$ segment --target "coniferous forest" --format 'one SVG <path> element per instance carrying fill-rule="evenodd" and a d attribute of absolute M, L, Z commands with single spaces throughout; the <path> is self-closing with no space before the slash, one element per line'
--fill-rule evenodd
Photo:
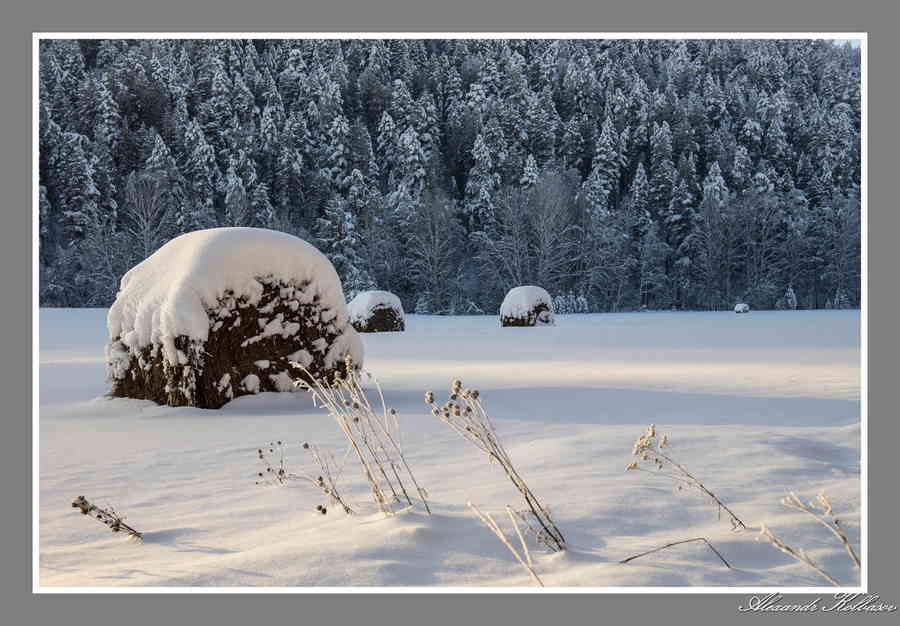
<path fill-rule="evenodd" d="M 109 306 L 123 274 L 174 236 L 204 227 L 245 225 L 286 231 L 313 243 L 333 261 L 348 295 L 373 287 L 397 293 L 409 311 L 449 314 L 496 312 L 505 292 L 514 285 L 537 284 L 554 295 L 559 313 L 656 309 L 724 309 L 745 301 L 755 308 L 849 308 L 861 305 L 861 77 L 859 49 L 822 40 L 358 40 L 43 40 L 39 56 L 40 306 Z"/>

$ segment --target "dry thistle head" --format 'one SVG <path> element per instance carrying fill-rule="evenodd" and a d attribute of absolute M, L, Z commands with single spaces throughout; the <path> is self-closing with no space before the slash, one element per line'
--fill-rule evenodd
<path fill-rule="evenodd" d="M 433 392 L 429 391 L 428 390 L 425 394 L 425 403 L 429 405 L 433 404 L 434 402 L 434 397 Z"/>

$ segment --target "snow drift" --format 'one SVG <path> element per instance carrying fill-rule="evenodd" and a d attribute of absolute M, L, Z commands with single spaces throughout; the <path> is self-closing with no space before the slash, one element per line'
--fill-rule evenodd
<path fill-rule="evenodd" d="M 372 290 L 358 293 L 348 304 L 349 321 L 358 332 L 374 332 L 401 331 L 405 330 L 404 311 L 400 299 L 392 293 L 385 291 Z"/>
<path fill-rule="evenodd" d="M 519 286 L 509 290 L 500 307 L 500 318 L 501 326 L 546 326 L 555 324 L 552 300 L 547 291 L 537 286 Z"/>
<path fill-rule="evenodd" d="M 217 228 L 192 232 L 173 239 L 123 276 L 117 297 L 108 314 L 107 372 L 114 396 L 146 398 L 162 404 L 218 408 L 236 396 L 265 391 L 290 391 L 297 371 L 291 369 L 290 361 L 302 363 L 315 377 L 342 369 L 349 355 L 358 366 L 362 361 L 362 343 L 350 325 L 340 280 L 329 260 L 307 242 L 288 234 L 256 228 Z"/>

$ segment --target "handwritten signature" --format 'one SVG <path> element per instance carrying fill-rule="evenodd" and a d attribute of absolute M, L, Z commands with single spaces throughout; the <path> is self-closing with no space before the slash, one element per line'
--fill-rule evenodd
<path fill-rule="evenodd" d="M 882 601 L 878 594 L 855 593 L 839 593 L 826 600 L 822 597 L 818 597 L 808 602 L 794 603 L 786 602 L 780 593 L 772 593 L 762 596 L 751 596 L 744 605 L 738 607 L 738 612 L 775 612 L 800 613 L 823 612 L 848 613 L 887 613 L 897 611 L 897 606 L 893 603 Z"/>

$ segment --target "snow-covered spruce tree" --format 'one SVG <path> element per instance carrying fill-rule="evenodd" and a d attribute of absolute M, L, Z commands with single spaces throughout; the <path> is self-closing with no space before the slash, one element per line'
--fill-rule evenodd
<path fill-rule="evenodd" d="M 185 225 L 189 224 L 194 229 L 207 227 L 213 224 L 215 219 L 215 207 L 216 195 L 222 176 L 217 164 L 213 148 L 207 141 L 202 129 L 196 121 L 192 121 L 188 126 L 185 137 L 185 148 L 187 153 L 186 162 L 183 169 L 188 186 L 188 205 L 190 209 L 190 214 L 185 221 Z"/>
<path fill-rule="evenodd" d="M 500 185 L 500 177 L 495 171 L 491 153 L 483 135 L 479 133 L 475 140 L 472 153 L 475 162 L 470 172 L 466 186 L 464 210 L 469 222 L 469 228 L 473 231 L 489 231 L 495 226 L 495 212 L 494 197 Z"/>
<path fill-rule="evenodd" d="M 797 298 L 792 286 L 788 286 L 788 287 L 783 297 L 784 303 L 786 308 L 790 310 L 797 310 Z"/>
<path fill-rule="evenodd" d="M 703 197 L 699 209 L 700 224 L 698 234 L 701 244 L 701 270 L 706 279 L 705 298 L 707 308 L 715 310 L 730 303 L 730 272 L 726 270 L 729 256 L 729 223 L 724 211 L 729 195 L 728 189 L 722 175 L 718 162 L 713 162 L 703 183 Z"/>
<path fill-rule="evenodd" d="M 242 178 L 237 172 L 238 165 L 236 159 L 232 158 L 224 177 L 223 183 L 226 223 L 232 226 L 245 226 L 250 224 L 249 204 L 247 193 Z"/>
<path fill-rule="evenodd" d="M 160 180 L 161 184 L 165 188 L 164 200 L 166 204 L 165 213 L 166 218 L 169 222 L 168 233 L 174 236 L 200 228 L 206 225 L 197 221 L 200 216 L 188 205 L 188 200 L 185 181 L 170 150 L 160 135 L 156 133 L 153 150 L 144 165 L 144 172 Z"/>
<path fill-rule="evenodd" d="M 364 266 L 358 252 L 360 246 L 358 238 L 356 217 L 352 213 L 348 200 L 335 195 L 326 207 L 324 216 L 318 220 L 316 231 L 316 245 L 331 262 L 341 279 L 345 294 L 349 298 L 353 298 L 357 293 L 373 288 L 374 284 Z"/>
<path fill-rule="evenodd" d="M 528 154 L 521 176 L 519 180 L 519 185 L 525 190 L 530 189 L 536 185 L 539 179 L 540 173 L 536 160 L 532 154 Z"/>
<path fill-rule="evenodd" d="M 642 238 L 639 251 L 640 267 L 640 298 L 642 306 L 652 309 L 668 309 L 672 303 L 668 300 L 665 264 L 670 252 L 669 247 L 660 239 L 659 228 L 656 222 L 651 220 Z"/>
<path fill-rule="evenodd" d="M 88 158 L 87 147 L 87 138 L 76 133 L 64 133 L 61 138 L 61 143 L 50 166 L 56 173 L 56 194 L 64 235 L 68 242 L 77 242 L 83 238 L 88 224 L 99 210 L 100 195 L 94 180 L 94 170 Z"/>
<path fill-rule="evenodd" d="M 581 252 L 559 285 L 544 285 L 556 293 L 585 293 L 601 309 L 637 305 L 641 291 L 638 219 L 621 211 L 631 205 L 640 163 L 649 186 L 647 209 L 672 253 L 665 263 L 666 297 L 685 309 L 729 305 L 735 294 L 754 294 L 754 306 L 769 306 L 789 283 L 804 307 L 822 306 L 841 285 L 852 303 L 859 303 L 859 232 L 839 198 L 857 198 L 860 186 L 860 51 L 820 41 L 712 41 L 701 44 L 665 41 L 366 41 L 102 41 L 46 40 L 39 48 L 39 185 L 45 189 L 41 215 L 41 274 L 73 291 L 59 300 L 77 304 L 92 296 L 76 285 L 76 269 L 88 263 L 76 222 L 85 205 L 72 201 L 85 186 L 71 140 L 77 134 L 97 194 L 87 193 L 114 233 L 124 234 L 124 180 L 133 171 L 161 171 L 183 188 L 184 202 L 173 214 L 173 233 L 229 223 L 223 179 L 233 158 L 249 204 L 273 206 L 275 228 L 309 236 L 334 194 L 347 197 L 346 178 L 356 168 L 389 201 L 357 218 L 361 229 L 381 223 L 376 255 L 360 250 L 372 275 L 411 304 L 416 287 L 406 278 L 410 245 L 396 229 L 417 220 L 425 188 L 446 196 L 462 211 L 475 202 L 496 209 L 509 188 L 533 189 L 538 171 L 568 166 L 577 170 L 572 189 L 607 189 L 604 229 L 618 233 L 599 255 L 588 255 L 587 204 L 575 199 L 567 209 L 576 228 L 566 236 Z M 711 281 L 703 251 L 709 230 L 698 217 L 703 177 L 716 161 L 731 197 L 721 208 L 722 259 Z M 458 301 L 484 309 L 496 306 L 482 288 L 495 270 L 467 246 L 456 247 Z M 416 166 L 401 172 L 400 138 L 411 127 L 417 135 L 425 174 L 399 194 L 400 184 Z M 779 209 L 763 229 L 753 222 L 759 215 L 752 203 L 758 174 L 773 185 L 765 195 Z M 475 144 L 480 133 L 498 183 L 486 185 Z M 347 143 L 334 142 L 328 133 L 342 117 L 350 127 Z M 330 176 L 335 152 L 340 153 L 337 179 Z M 66 268 L 57 267 L 59 250 L 66 250 Z M 632 280 L 617 284 L 625 266 Z M 799 197 L 805 197 L 809 207 L 797 210 Z M 266 222 L 252 209 L 251 223 Z"/>
<path fill-rule="evenodd" d="M 350 152 L 350 129 L 348 121 L 342 114 L 338 114 L 333 119 L 328 131 L 328 142 L 322 172 L 323 176 L 331 181 L 338 193 L 345 194 L 348 189 L 352 158 Z"/>

